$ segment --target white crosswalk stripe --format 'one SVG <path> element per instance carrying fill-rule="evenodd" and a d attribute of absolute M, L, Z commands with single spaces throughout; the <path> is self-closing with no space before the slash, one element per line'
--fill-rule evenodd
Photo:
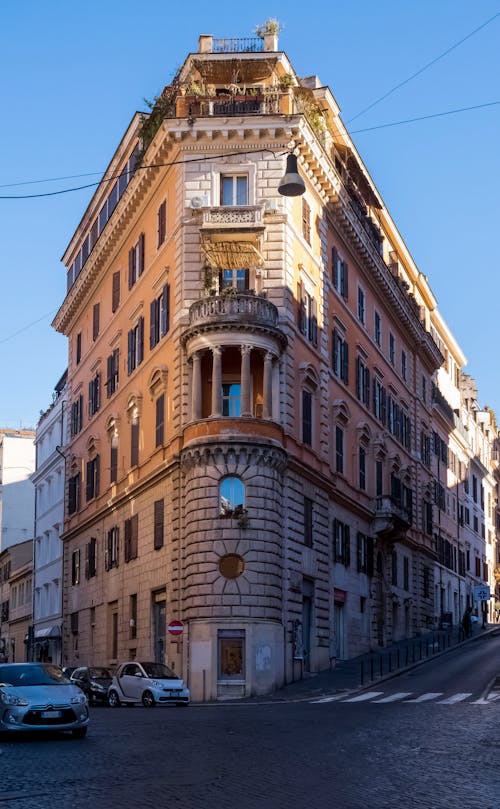
<path fill-rule="evenodd" d="M 342 702 L 347 703 L 361 702 L 373 699 L 375 697 L 380 696 L 385 692 L 378 691 L 376 692 L 368 692 L 346 700 L 342 700 Z"/>
<path fill-rule="evenodd" d="M 468 697 L 472 696 L 472 692 L 465 693 L 457 693 L 446 699 L 437 701 L 437 704 L 453 704 L 464 700 Z"/>
<path fill-rule="evenodd" d="M 410 696 L 413 692 L 401 692 L 399 693 L 395 693 L 383 698 L 373 700 L 373 702 L 378 703 L 385 703 L 394 702 L 399 700 L 403 700 L 405 697 Z"/>
<path fill-rule="evenodd" d="M 454 705 L 468 700 L 469 704 L 498 705 L 500 701 L 500 693 L 494 692 L 483 698 L 472 700 L 473 692 L 460 692 L 446 697 L 443 692 L 427 692 L 414 696 L 414 692 L 401 692 L 389 693 L 382 691 L 368 691 L 349 698 L 346 693 L 332 695 L 310 700 L 314 704 L 322 704 L 336 702 L 340 704 L 355 703 L 388 704 L 399 702 L 406 704 L 419 704 L 432 702 L 437 705 Z"/>
<path fill-rule="evenodd" d="M 423 694 L 416 698 L 409 700 L 405 700 L 405 702 L 412 703 L 419 703 L 428 701 L 436 699 L 438 697 L 443 695 L 443 692 L 429 692 L 424 694 Z"/>

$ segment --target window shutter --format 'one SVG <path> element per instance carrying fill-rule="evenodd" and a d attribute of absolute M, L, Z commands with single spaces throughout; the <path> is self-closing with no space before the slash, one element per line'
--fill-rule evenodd
<path fill-rule="evenodd" d="M 364 402 L 367 407 L 369 407 L 370 399 L 370 372 L 368 368 L 365 368 L 364 375 Z"/>
<path fill-rule="evenodd" d="M 317 346 L 318 339 L 317 316 L 317 302 L 315 298 L 312 298 L 311 303 L 311 321 L 309 327 L 309 338 L 313 344 L 313 345 Z"/>
<path fill-rule="evenodd" d="M 107 394 L 107 398 L 111 397 L 112 392 L 112 388 L 113 366 L 113 355 L 109 355 L 107 359 L 107 377 L 106 384 Z"/>
<path fill-rule="evenodd" d="M 93 338 L 94 342 L 97 338 L 99 333 L 100 309 L 100 304 L 96 303 L 93 307 Z"/>
<path fill-rule="evenodd" d="M 338 334 L 336 329 L 334 328 L 331 334 L 331 363 L 332 369 L 335 375 L 339 375 L 338 360 L 338 356 L 337 352 L 338 346 Z"/>
<path fill-rule="evenodd" d="M 337 281 L 337 274 L 338 256 L 338 252 L 336 248 L 337 247 L 333 247 L 331 253 L 331 276 L 333 285 L 336 287 Z"/>
<path fill-rule="evenodd" d="M 154 502 L 154 549 L 157 550 L 164 546 L 164 500 L 162 499 Z"/>
<path fill-rule="evenodd" d="M 131 427 L 131 465 L 134 466 L 138 464 L 139 458 L 139 421 L 137 420 L 132 422 Z"/>
<path fill-rule="evenodd" d="M 89 501 L 92 497 L 93 484 L 92 467 L 92 462 L 88 461 L 86 464 L 86 500 Z"/>
<path fill-rule="evenodd" d="M 138 554 L 138 514 L 135 514 L 131 519 L 131 535 L 130 546 L 131 558 L 137 558 Z"/>
<path fill-rule="evenodd" d="M 344 299 L 348 300 L 348 266 L 347 262 L 343 261 L 342 260 L 341 277 L 341 293 Z"/>
<path fill-rule="evenodd" d="M 134 361 L 134 350 L 135 344 L 134 335 L 134 331 L 133 329 L 128 332 L 128 360 L 127 358 L 128 375 L 130 375 L 134 369 L 135 364 Z"/>
<path fill-rule="evenodd" d="M 110 452 L 110 482 L 114 484 L 117 480 L 118 453 L 118 449 L 115 445 L 111 445 Z"/>
<path fill-rule="evenodd" d="M 333 561 L 336 562 L 337 560 L 337 534 L 338 520 L 334 517 L 333 524 Z"/>
<path fill-rule="evenodd" d="M 94 462 L 94 495 L 96 498 L 99 494 L 100 486 L 100 456 L 96 455 Z"/>
<path fill-rule="evenodd" d="M 346 568 L 350 566 L 350 529 L 348 525 L 343 525 L 343 562 Z"/>
<path fill-rule="evenodd" d="M 135 282 L 135 278 L 136 254 L 135 248 L 131 248 L 129 251 L 128 279 L 128 287 L 130 291 Z"/>
<path fill-rule="evenodd" d="M 92 379 L 89 383 L 88 388 L 88 415 L 89 419 L 92 417 L 93 413 L 92 409 L 93 403 L 93 381 Z"/>
<path fill-rule="evenodd" d="M 139 237 L 138 246 L 138 254 L 139 252 L 138 261 L 138 277 L 140 277 L 144 271 L 145 259 L 145 234 L 141 233 Z"/>
<path fill-rule="evenodd" d="M 131 555 L 131 520 L 126 518 L 124 525 L 124 561 L 129 562 Z"/>
<path fill-rule="evenodd" d="M 169 331 L 170 327 L 170 284 L 166 284 L 163 289 L 162 293 L 161 304 L 161 321 L 160 336 L 164 336 Z"/>
<path fill-rule="evenodd" d="M 108 531 L 106 539 L 105 547 L 105 551 L 104 566 L 107 572 L 110 568 L 110 553 L 111 535 L 111 531 Z"/>
<path fill-rule="evenodd" d="M 301 333 L 304 333 L 306 326 L 305 322 L 306 320 L 306 311 L 304 302 L 303 297 L 303 285 L 300 281 L 297 286 L 298 317 L 298 327 Z"/>
<path fill-rule="evenodd" d="M 144 317 L 141 316 L 139 319 L 138 324 L 137 358 L 137 366 L 142 362 L 144 355 Z"/>
<path fill-rule="evenodd" d="M 159 340 L 158 329 L 158 301 L 156 298 L 151 301 L 150 308 L 150 349 L 156 346 Z"/>
<path fill-rule="evenodd" d="M 113 273 L 112 286 L 112 312 L 114 313 L 117 309 L 119 305 L 120 299 L 120 271 L 116 271 L 118 272 Z"/>
<path fill-rule="evenodd" d="M 349 347 L 347 341 L 344 341 L 342 346 L 343 354 L 343 361 L 342 378 L 345 384 L 348 384 L 349 378 Z"/>
<path fill-rule="evenodd" d="M 358 399 L 361 399 L 361 392 L 360 377 L 361 365 L 361 361 L 359 357 L 357 357 L 356 360 L 356 395 Z"/>
<path fill-rule="evenodd" d="M 362 571 L 362 550 L 363 536 L 359 531 L 357 534 L 357 571 L 360 572 Z"/>
<path fill-rule="evenodd" d="M 85 547 L 85 578 L 88 579 L 90 578 L 90 550 L 89 543 L 87 543 Z"/>
<path fill-rule="evenodd" d="M 156 427 L 155 446 L 158 447 L 162 445 L 164 440 L 164 394 L 161 394 L 156 401 Z"/>

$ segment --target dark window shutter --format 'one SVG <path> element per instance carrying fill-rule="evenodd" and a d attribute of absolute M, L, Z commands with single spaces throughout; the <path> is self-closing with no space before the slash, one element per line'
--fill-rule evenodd
<path fill-rule="evenodd" d="M 99 494 L 100 488 L 100 457 L 101 456 L 97 455 L 94 460 L 94 495 L 96 498 Z"/>
<path fill-rule="evenodd" d="M 337 350 L 338 348 L 338 336 L 337 331 L 334 327 L 331 334 L 331 361 L 332 369 L 335 375 L 339 375 L 338 360 Z"/>
<path fill-rule="evenodd" d="M 346 568 L 350 566 L 350 529 L 348 525 L 343 525 L 343 562 Z"/>
<path fill-rule="evenodd" d="M 370 372 L 368 368 L 365 368 L 364 375 L 365 376 L 364 381 L 364 402 L 367 407 L 369 407 L 370 397 Z"/>
<path fill-rule="evenodd" d="M 333 521 L 333 561 L 336 562 L 337 560 L 337 530 L 338 522 L 337 518 L 334 518 Z"/>
<path fill-rule="evenodd" d="M 158 210 L 158 248 L 165 241 L 166 233 L 166 201 L 163 201 L 160 206 Z"/>
<path fill-rule="evenodd" d="M 111 445 L 110 452 L 110 482 L 114 484 L 117 480 L 118 454 L 118 449 L 116 445 Z"/>
<path fill-rule="evenodd" d="M 161 299 L 161 317 L 160 336 L 167 334 L 170 328 L 170 284 L 166 284 L 163 289 Z"/>
<path fill-rule="evenodd" d="M 93 485 L 93 465 L 91 461 L 86 462 L 86 500 L 88 501 L 92 499 Z"/>
<path fill-rule="evenodd" d="M 140 316 L 137 327 L 138 331 L 137 346 L 137 366 L 141 363 L 144 357 L 144 317 Z"/>
<path fill-rule="evenodd" d="M 139 237 L 138 246 L 138 277 L 140 277 L 144 271 L 145 261 L 145 234 L 141 233 Z"/>
<path fill-rule="evenodd" d="M 100 304 L 96 303 L 93 307 L 93 340 L 95 341 L 99 335 L 100 315 Z"/>
<path fill-rule="evenodd" d="M 94 387 L 93 380 L 91 380 L 88 385 L 88 415 L 89 419 L 92 417 L 93 413 L 92 406 L 93 408 L 93 389 Z"/>
<path fill-rule="evenodd" d="M 341 276 L 341 293 L 344 299 L 348 300 L 348 266 L 347 262 L 343 261 L 342 263 Z"/>
<path fill-rule="evenodd" d="M 127 562 L 131 559 L 131 520 L 126 518 L 124 525 L 124 561 Z"/>
<path fill-rule="evenodd" d="M 128 375 L 131 374 L 135 367 L 134 357 L 135 351 L 135 346 L 134 331 L 133 329 L 128 332 L 128 361 L 127 359 Z"/>
<path fill-rule="evenodd" d="M 361 399 L 361 390 L 360 379 L 361 361 L 359 357 L 357 357 L 356 360 L 356 395 L 358 399 Z"/>
<path fill-rule="evenodd" d="M 116 271 L 118 272 L 113 273 L 112 284 L 112 312 L 114 313 L 117 309 L 119 305 L 120 301 L 120 271 Z"/>
<path fill-rule="evenodd" d="M 349 347 L 347 341 L 343 341 L 343 363 L 342 378 L 345 384 L 348 384 L 349 378 Z"/>
<path fill-rule="evenodd" d="M 136 252 L 134 247 L 129 250 L 128 275 L 128 288 L 131 289 L 135 282 L 136 278 L 135 279 L 136 271 Z"/>
<path fill-rule="evenodd" d="M 138 514 L 135 514 L 131 519 L 131 527 L 130 548 L 130 552 L 131 558 L 137 558 L 138 554 Z"/>
<path fill-rule="evenodd" d="M 336 248 L 337 247 L 333 247 L 331 253 L 331 276 L 333 285 L 336 286 L 337 280 L 337 274 L 338 252 Z"/>
<path fill-rule="evenodd" d="M 159 302 L 156 298 L 151 301 L 150 308 L 150 349 L 156 346 L 159 341 L 159 322 L 158 312 Z"/>
<path fill-rule="evenodd" d="M 362 552 L 363 536 L 359 531 L 357 534 L 357 539 L 356 543 L 357 549 L 357 571 L 361 573 L 363 567 L 362 562 Z"/>
<path fill-rule="evenodd" d="M 131 428 L 131 466 L 138 465 L 139 459 L 139 419 L 132 421 Z"/>
<path fill-rule="evenodd" d="M 164 441 L 164 394 L 161 394 L 156 401 L 156 429 L 155 446 L 158 447 L 162 445 Z"/>
<path fill-rule="evenodd" d="M 76 364 L 79 364 L 81 360 L 82 350 L 82 337 L 81 333 L 78 333 L 76 337 Z"/>
<path fill-rule="evenodd" d="M 317 302 L 314 297 L 311 302 L 311 320 L 309 324 L 309 339 L 316 347 L 318 340 L 317 315 Z"/>
<path fill-rule="evenodd" d="M 154 502 L 154 549 L 157 550 L 164 546 L 164 500 L 162 499 Z"/>

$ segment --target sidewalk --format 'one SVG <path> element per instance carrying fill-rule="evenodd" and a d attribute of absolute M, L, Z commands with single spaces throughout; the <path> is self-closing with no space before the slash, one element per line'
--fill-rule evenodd
<path fill-rule="evenodd" d="M 270 699 L 277 701 L 301 700 L 357 690 L 367 687 L 374 682 L 380 682 L 395 676 L 403 671 L 411 669 L 453 649 L 475 641 L 495 632 L 500 634 L 500 624 L 489 624 L 485 629 L 474 627 L 472 638 L 463 639 L 463 631 L 459 627 L 448 630 L 437 630 L 425 634 L 418 638 L 406 639 L 390 646 L 378 649 L 350 660 L 338 661 L 332 669 L 313 674 L 293 683 L 288 684 L 271 695 Z"/>

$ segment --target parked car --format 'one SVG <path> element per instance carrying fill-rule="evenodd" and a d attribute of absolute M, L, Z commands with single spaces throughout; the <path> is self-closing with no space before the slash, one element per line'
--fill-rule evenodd
<path fill-rule="evenodd" d="M 108 691 L 112 681 L 112 675 L 109 669 L 104 667 L 92 666 L 77 667 L 71 675 L 70 679 L 86 694 L 90 705 L 94 702 L 100 702 L 107 703 Z"/>
<path fill-rule="evenodd" d="M 76 666 L 67 666 L 62 668 L 62 671 L 65 676 L 69 679 L 74 671 L 76 670 Z"/>
<path fill-rule="evenodd" d="M 108 702 L 111 707 L 117 707 L 123 704 L 142 703 L 146 707 L 152 707 L 158 704 L 188 705 L 190 701 L 190 693 L 183 681 L 168 667 L 162 663 L 129 661 L 121 663 L 117 668 L 108 692 Z"/>
<path fill-rule="evenodd" d="M 51 663 L 10 663 L 0 665 L 0 732 L 25 731 L 71 731 L 72 735 L 80 738 L 86 735 L 89 722 L 89 715 L 86 696 L 78 686 L 66 678 L 61 668 Z"/>

